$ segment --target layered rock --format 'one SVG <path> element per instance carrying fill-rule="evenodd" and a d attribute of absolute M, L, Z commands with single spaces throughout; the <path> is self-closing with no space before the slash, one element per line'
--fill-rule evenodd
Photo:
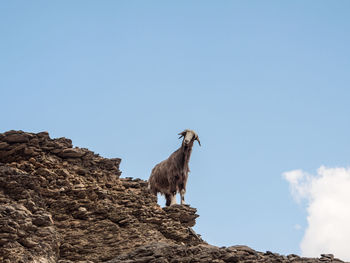
<path fill-rule="evenodd" d="M 194 224 L 196 210 L 186 207 L 179 215 L 179 206 L 169 210 L 169 214 L 158 206 L 155 197 L 148 192 L 146 181 L 130 178 L 120 179 L 119 159 L 109 159 L 103 158 L 84 148 L 73 148 L 71 140 L 65 138 L 51 139 L 46 132 L 36 134 L 17 131 L 10 131 L 0 135 L 0 262 L 63 262 L 87 260 L 94 262 L 102 262 L 113 258 L 134 248 L 151 242 L 160 241 L 175 244 L 185 243 L 197 244 L 203 241 L 187 227 Z M 187 223 L 182 225 L 184 217 Z"/>
<path fill-rule="evenodd" d="M 238 246 L 223 248 L 208 245 L 192 229 L 198 216 L 195 207 L 176 205 L 162 209 L 157 203 L 156 197 L 149 193 L 146 182 L 140 179 L 120 178 L 121 173 L 119 169 L 120 158 L 106 159 L 84 148 L 73 147 L 71 140 L 65 138 L 51 139 L 46 131 L 36 134 L 19 131 L 10 131 L 0 134 L 0 262 L 14 263 L 19 262 L 51 263 L 92 262 L 108 262 L 112 263 L 123 262 L 152 262 L 242 262 L 246 263 L 265 262 L 337 262 L 332 255 L 324 255 L 318 259 L 301 258 L 295 255 L 283 256 L 270 252 L 262 253 L 245 246 Z"/>

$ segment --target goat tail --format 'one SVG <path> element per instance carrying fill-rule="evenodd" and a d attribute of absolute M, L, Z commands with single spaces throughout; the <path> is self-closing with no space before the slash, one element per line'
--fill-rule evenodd
<path fill-rule="evenodd" d="M 155 195 L 157 195 L 157 189 L 155 185 L 153 176 L 151 175 L 148 181 L 147 190 L 151 193 Z"/>

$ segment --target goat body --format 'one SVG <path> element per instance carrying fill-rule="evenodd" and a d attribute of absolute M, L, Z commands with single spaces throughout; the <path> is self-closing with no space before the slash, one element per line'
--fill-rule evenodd
<path fill-rule="evenodd" d="M 157 195 L 159 193 L 165 195 L 166 201 L 166 206 L 176 204 L 176 193 L 179 192 L 181 196 L 181 204 L 184 204 L 184 197 L 186 190 L 186 186 L 188 177 L 189 169 L 189 162 L 192 150 L 194 140 L 197 140 L 200 145 L 200 142 L 198 136 L 194 131 L 190 130 L 186 130 L 179 134 L 184 137 L 184 139 L 180 148 L 169 156 L 169 158 L 161 162 L 155 166 L 152 170 L 151 175 L 149 179 L 149 188 L 153 194 Z"/>

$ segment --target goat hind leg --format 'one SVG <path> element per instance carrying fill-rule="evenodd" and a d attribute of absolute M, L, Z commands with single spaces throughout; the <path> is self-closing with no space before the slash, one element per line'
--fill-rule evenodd
<path fill-rule="evenodd" d="M 185 191 L 186 193 L 185 189 L 183 189 L 180 191 L 181 201 L 181 205 L 184 205 L 185 204 L 185 200 L 184 195 L 185 197 Z"/>

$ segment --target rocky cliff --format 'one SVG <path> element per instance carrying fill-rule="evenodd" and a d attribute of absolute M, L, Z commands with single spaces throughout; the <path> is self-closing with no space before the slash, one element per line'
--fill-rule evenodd
<path fill-rule="evenodd" d="M 217 247 L 207 244 L 192 229 L 198 216 L 194 208 L 178 205 L 162 209 L 157 203 L 155 197 L 148 192 L 146 182 L 140 179 L 120 178 L 121 173 L 119 169 L 120 159 L 106 159 L 84 148 L 73 148 L 72 141 L 65 138 L 51 139 L 46 131 L 36 134 L 19 131 L 8 131 L 0 135 L 0 262 L 35 262 L 46 263 L 57 262 L 61 263 L 80 262 L 136 262 L 140 263 L 145 262 L 247 262 L 342 262 L 331 255 L 322 255 L 319 259 L 302 258 L 296 255 L 283 256 L 270 252 L 262 253 L 245 246 Z"/>

